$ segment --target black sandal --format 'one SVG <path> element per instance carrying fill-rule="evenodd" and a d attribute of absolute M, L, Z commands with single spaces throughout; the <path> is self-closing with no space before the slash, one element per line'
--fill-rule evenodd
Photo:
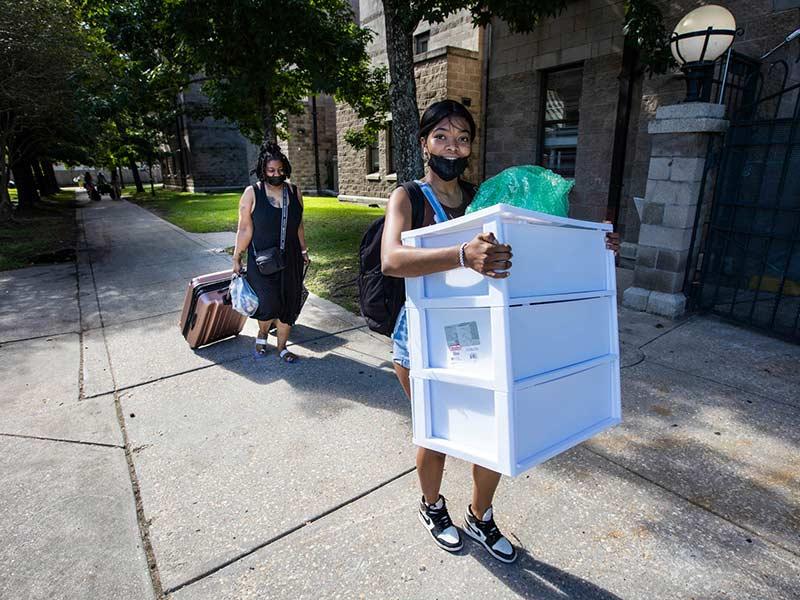
<path fill-rule="evenodd" d="M 298 357 L 289 350 L 284 348 L 279 354 L 280 359 L 287 363 L 293 363 L 297 361 Z"/>
<path fill-rule="evenodd" d="M 259 356 L 263 356 L 267 354 L 269 350 L 268 343 L 266 336 L 263 338 L 257 338 L 255 344 L 255 353 Z"/>

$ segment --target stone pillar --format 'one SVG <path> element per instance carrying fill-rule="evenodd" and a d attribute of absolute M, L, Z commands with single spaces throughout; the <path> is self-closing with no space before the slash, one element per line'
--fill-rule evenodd
<path fill-rule="evenodd" d="M 719 135 L 727 129 L 728 121 L 724 119 L 725 105 L 698 103 L 685 103 L 658 108 L 655 119 L 649 123 L 648 132 L 652 135 L 651 152 L 646 192 L 641 213 L 641 225 L 635 268 L 633 286 L 623 292 L 623 306 L 672 318 L 680 317 L 686 310 L 686 298 L 683 293 L 684 280 L 700 193 L 710 135 Z"/>

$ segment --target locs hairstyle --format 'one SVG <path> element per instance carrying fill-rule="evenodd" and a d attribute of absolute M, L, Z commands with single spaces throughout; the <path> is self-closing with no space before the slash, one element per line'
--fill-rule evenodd
<path fill-rule="evenodd" d="M 257 162 L 256 167 L 251 173 L 255 174 L 259 181 L 263 181 L 265 177 L 265 170 L 268 162 L 275 160 L 280 160 L 283 165 L 284 174 L 288 179 L 291 175 L 291 166 L 289 161 L 285 154 L 283 154 L 278 144 L 274 142 L 266 142 L 261 145 Z"/>
<path fill-rule="evenodd" d="M 474 119 L 467 108 L 462 104 L 453 100 L 444 100 L 433 103 L 426 109 L 421 118 L 419 126 L 419 138 L 426 138 L 440 121 L 449 117 L 463 119 L 468 125 L 470 133 L 470 140 L 475 140 L 476 127 Z"/>

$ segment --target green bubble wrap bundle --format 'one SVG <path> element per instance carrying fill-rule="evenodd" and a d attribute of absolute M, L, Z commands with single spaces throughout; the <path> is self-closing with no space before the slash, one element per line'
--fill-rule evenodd
<path fill-rule="evenodd" d="M 470 213 L 501 203 L 563 217 L 568 217 L 568 194 L 574 183 L 541 166 L 523 165 L 508 168 L 497 175 L 487 180 L 480 186 L 479 191 L 465 212 Z"/>

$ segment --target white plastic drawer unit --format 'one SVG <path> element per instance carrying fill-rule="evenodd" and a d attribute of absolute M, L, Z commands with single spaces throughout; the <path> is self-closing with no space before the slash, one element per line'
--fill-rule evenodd
<path fill-rule="evenodd" d="M 610 293 L 602 296 L 568 301 L 536 303 L 503 307 L 433 308 L 422 309 L 408 307 L 410 352 L 412 375 L 425 378 L 444 378 L 507 392 L 516 381 L 600 357 L 618 353 L 615 296 Z"/>
<path fill-rule="evenodd" d="M 413 441 L 416 445 L 436 450 L 511 476 L 515 476 L 620 422 L 619 367 L 618 357 L 608 356 L 557 371 L 519 381 L 507 392 L 437 380 L 412 377 L 412 399 Z"/>
<path fill-rule="evenodd" d="M 610 225 L 557 217 L 500 204 L 451 221 L 402 233 L 403 245 L 425 248 L 456 246 L 469 241 L 482 232 L 494 233 L 498 241 L 512 245 L 513 267 L 508 278 L 498 280 L 487 278 L 472 270 L 463 268 L 407 279 L 406 284 L 408 300 L 411 304 L 433 306 L 440 300 L 445 303 L 456 298 L 469 298 L 481 305 L 505 305 L 532 297 L 566 295 L 611 290 L 615 276 L 613 255 L 605 250 L 605 234 L 612 229 Z"/>
<path fill-rule="evenodd" d="M 423 248 L 457 246 L 483 232 L 493 232 L 499 240 L 513 246 L 513 266 L 509 278 L 497 280 L 463 268 L 406 280 L 412 389 L 413 443 L 455 456 L 508 475 L 516 475 L 621 421 L 615 268 L 613 254 L 604 247 L 609 225 L 559 218 L 500 204 L 463 217 L 403 234 L 403 244 Z"/>

